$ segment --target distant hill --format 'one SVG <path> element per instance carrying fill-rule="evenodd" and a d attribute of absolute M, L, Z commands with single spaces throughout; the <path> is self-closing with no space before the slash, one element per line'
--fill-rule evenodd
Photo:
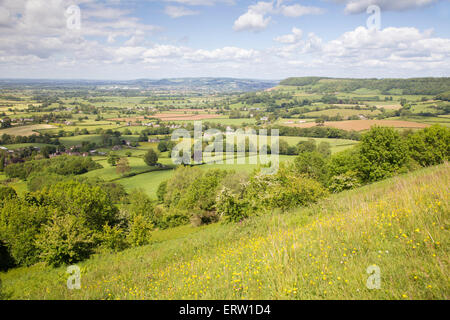
<path fill-rule="evenodd" d="M 388 95 L 391 94 L 418 95 L 436 95 L 450 91 L 450 77 L 440 78 L 421 78 L 399 79 L 362 79 L 315 77 L 299 77 L 297 78 L 289 78 L 280 82 L 280 85 L 304 87 L 309 89 L 314 92 L 326 92 L 330 93 L 337 92 L 352 92 L 359 89 L 377 90 L 382 94 Z"/>
<path fill-rule="evenodd" d="M 33 79 L 0 79 L 0 88 L 19 88 L 43 89 L 47 88 L 74 89 L 88 89 L 121 90 L 146 90 L 159 91 L 182 92 L 186 91 L 190 92 L 211 93 L 244 92 L 264 90 L 278 85 L 278 81 L 249 79 L 223 78 L 203 77 L 205 78 L 179 78 L 157 79 L 141 79 L 125 81 L 103 80 L 69 80 Z"/>

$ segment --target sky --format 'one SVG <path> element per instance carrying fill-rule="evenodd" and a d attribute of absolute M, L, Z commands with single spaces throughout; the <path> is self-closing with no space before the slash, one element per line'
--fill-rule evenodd
<path fill-rule="evenodd" d="M 318 76 L 367 78 L 420 77 L 425 76 L 450 77 L 450 0 L 276 0 L 272 1 L 200 0 L 0 0 L 0 78 L 74 79 L 123 80 L 147 78 L 152 79 L 190 77 L 228 77 L 277 80 L 297 76 Z"/>

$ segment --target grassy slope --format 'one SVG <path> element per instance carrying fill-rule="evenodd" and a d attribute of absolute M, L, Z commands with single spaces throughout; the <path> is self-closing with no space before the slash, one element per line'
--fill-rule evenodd
<path fill-rule="evenodd" d="M 197 229 L 188 226 L 177 229 L 154 232 L 155 243 L 148 246 L 129 250 L 116 254 L 101 254 L 79 264 L 82 270 L 82 290 L 67 291 L 65 268 L 52 269 L 41 264 L 28 268 L 18 268 L 0 276 L 7 292 L 12 298 L 65 299 L 168 299 L 179 298 L 214 299 L 450 299 L 450 292 L 448 248 L 449 244 L 449 210 L 448 191 L 450 172 L 448 165 L 442 165 L 332 196 L 316 205 L 286 213 L 276 213 L 250 219 L 241 224 L 222 225 L 218 224 Z M 366 289 L 367 267 L 375 264 L 381 268 L 381 290 Z"/>

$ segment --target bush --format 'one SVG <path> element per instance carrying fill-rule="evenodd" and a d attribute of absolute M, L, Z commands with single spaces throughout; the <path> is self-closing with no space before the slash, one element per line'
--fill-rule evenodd
<path fill-rule="evenodd" d="M 312 152 L 316 151 L 317 148 L 316 143 L 314 139 L 309 139 L 306 141 L 301 141 L 297 144 L 297 148 L 298 154 L 300 154 L 304 152 Z"/>
<path fill-rule="evenodd" d="M 103 231 L 98 238 L 101 243 L 101 247 L 109 251 L 116 252 L 121 251 L 127 248 L 129 244 L 128 243 L 126 238 L 126 234 L 123 229 L 118 226 L 111 227 L 108 223 L 103 227 Z"/>
<path fill-rule="evenodd" d="M 392 176 L 400 171 L 408 161 L 408 149 L 406 143 L 395 129 L 391 128 L 374 126 L 370 131 L 363 135 L 359 157 L 359 171 L 364 182 L 372 182 L 381 180 Z"/>
<path fill-rule="evenodd" d="M 295 169 L 296 173 L 302 174 L 307 176 L 320 182 L 325 185 L 327 181 L 328 177 L 328 171 L 327 162 L 323 155 L 317 152 L 303 152 L 295 159 L 294 164 Z"/>
<path fill-rule="evenodd" d="M 317 152 L 321 154 L 326 158 L 330 156 L 331 156 L 331 145 L 329 142 L 323 141 L 324 142 L 320 142 L 317 148 Z"/>
<path fill-rule="evenodd" d="M 41 251 L 40 257 L 50 265 L 57 266 L 64 264 L 71 264 L 80 261 L 89 257 L 94 247 L 94 243 L 91 231 L 85 227 L 83 220 L 72 215 L 55 215 L 49 223 L 45 225 L 41 233 L 37 236 L 36 245 Z"/>
<path fill-rule="evenodd" d="M 228 174 L 227 171 L 215 169 L 216 170 L 209 170 L 202 175 L 198 176 L 185 191 L 178 203 L 178 208 L 183 209 L 191 210 L 210 211 L 214 210 L 215 198 L 219 185 L 226 176 Z"/>
<path fill-rule="evenodd" d="M 47 222 L 50 214 L 48 208 L 31 205 L 19 199 L 12 199 L 3 202 L 0 208 L 0 239 L 7 248 L 15 263 L 19 265 L 30 265 L 39 261 L 39 250 L 35 244 L 35 239 L 40 232 L 43 224 Z"/>
<path fill-rule="evenodd" d="M 249 200 L 251 210 L 254 212 L 264 211 L 270 209 L 280 208 L 284 210 L 313 203 L 327 194 L 326 190 L 322 186 L 318 181 L 302 176 L 298 176 L 290 167 L 280 166 L 276 175 L 265 175 L 257 172 L 251 179 L 246 191 L 245 198 Z"/>
<path fill-rule="evenodd" d="M 190 221 L 188 213 L 177 210 L 176 212 L 170 212 L 162 216 L 162 217 L 159 223 L 160 228 L 165 229 L 169 228 L 173 228 L 179 226 L 188 224 Z"/>
<path fill-rule="evenodd" d="M 429 166 L 436 165 L 448 160 L 450 155 L 450 129 L 437 125 L 436 125 L 416 132 L 408 137 L 408 146 L 411 157 L 422 166 Z"/>
<path fill-rule="evenodd" d="M 353 189 L 358 187 L 361 186 L 357 172 L 349 171 L 346 173 L 334 176 L 331 178 L 329 186 L 329 190 L 334 193 L 338 193 L 347 190 Z"/>
<path fill-rule="evenodd" d="M 162 181 L 158 187 L 157 192 L 157 198 L 159 203 L 163 203 L 164 202 L 164 198 L 167 191 L 167 181 Z"/>
<path fill-rule="evenodd" d="M 203 175 L 203 171 L 201 169 L 194 167 L 187 167 L 179 166 L 174 172 L 171 178 L 167 181 L 167 185 L 166 192 L 164 198 L 164 205 L 168 208 L 175 208 L 178 204 L 180 200 L 186 193 L 186 191 L 190 186 L 197 178 Z"/>
<path fill-rule="evenodd" d="M 353 148 L 343 151 L 337 153 L 331 156 L 328 166 L 329 173 L 330 177 L 348 173 L 346 172 L 358 172 L 359 168 L 359 162 L 358 164 L 359 156 L 359 147 L 353 147 Z"/>
<path fill-rule="evenodd" d="M 129 197 L 130 204 L 126 206 L 129 216 L 130 222 L 134 217 L 139 215 L 144 217 L 150 221 L 154 224 L 158 224 L 159 216 L 156 216 L 154 208 L 154 202 L 150 198 L 144 191 L 138 190 L 134 190 Z"/>
<path fill-rule="evenodd" d="M 26 162 L 8 165 L 5 169 L 5 174 L 11 178 L 19 178 L 25 181 L 31 173 L 47 172 L 65 176 L 82 174 L 92 170 L 101 168 L 103 167 L 89 157 L 69 156 L 63 155 L 56 158 L 27 161 Z"/>
<path fill-rule="evenodd" d="M 218 194 L 216 200 L 216 208 L 217 212 L 224 222 L 239 222 L 247 218 L 248 218 L 249 214 L 247 204 L 243 201 L 238 199 L 238 197 L 231 192 L 229 188 L 223 188 Z"/>
<path fill-rule="evenodd" d="M 113 225 L 117 224 L 118 209 L 115 207 L 107 193 L 99 186 L 90 186 L 89 184 L 71 180 L 69 181 L 61 182 L 34 194 L 33 195 L 41 205 L 50 206 L 57 209 L 65 214 L 70 214 L 82 218 L 87 227 L 100 232 L 106 223 Z"/>
<path fill-rule="evenodd" d="M 0 186 L 0 200 L 3 200 L 1 201 L 8 199 L 16 198 L 17 197 L 17 193 L 16 192 L 13 188 L 6 186 Z"/>
<path fill-rule="evenodd" d="M 135 215 L 130 223 L 128 236 L 127 239 L 129 244 L 134 247 L 145 245 L 150 243 L 151 233 L 153 226 L 151 222 L 141 215 Z"/>

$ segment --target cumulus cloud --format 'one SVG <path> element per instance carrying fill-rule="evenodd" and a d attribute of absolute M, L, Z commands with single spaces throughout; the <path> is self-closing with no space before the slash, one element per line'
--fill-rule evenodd
<path fill-rule="evenodd" d="M 254 31 L 260 31 L 265 29 L 271 21 L 271 17 L 266 17 L 266 14 L 272 11 L 273 7 L 273 3 L 265 2 L 258 2 L 257 4 L 249 7 L 247 12 L 239 17 L 235 22 L 233 28 L 236 31 L 241 31 L 245 30 Z"/>
<path fill-rule="evenodd" d="M 159 27 L 144 23 L 121 6 L 106 8 L 89 0 L 77 0 L 79 4 L 83 1 L 82 8 L 83 21 L 81 30 L 69 30 L 66 26 L 65 10 L 73 0 L 36 0 L 30 1 L 0 0 L 0 70 L 3 75 L 26 76 L 33 72 L 39 77 L 46 77 L 48 72 L 69 77 L 96 77 L 101 73 L 113 78 L 120 77 L 128 72 L 127 77 L 134 78 L 147 75 L 145 70 L 160 70 L 160 77 L 204 75 L 276 78 L 295 75 L 310 74 L 329 76 L 360 76 L 364 77 L 389 76 L 446 75 L 450 73 L 450 39 L 435 36 L 432 30 L 420 30 L 414 27 L 390 28 L 372 30 L 362 27 L 343 33 L 331 40 L 324 40 L 316 33 L 305 33 L 299 28 L 292 28 L 291 32 L 274 38 L 274 47 L 258 50 L 230 45 L 204 49 L 179 42 L 163 43 L 170 41 L 161 39 L 149 41 L 149 36 L 158 31 Z M 235 29 L 258 31 L 267 27 L 275 15 L 292 16 L 320 12 L 312 10 L 301 10 L 293 3 L 260 1 L 248 7 L 248 15 L 240 21 Z M 188 6 L 199 1 L 180 0 L 166 5 Z M 88 72 L 84 68 L 97 69 Z M 151 73 L 151 77 L 157 77 L 156 73 Z"/>
<path fill-rule="evenodd" d="M 345 11 L 352 14 L 365 12 L 370 5 L 378 5 L 382 10 L 389 11 L 401 11 L 418 8 L 430 5 L 438 2 L 442 0 L 334 0 L 335 2 L 342 3 L 346 4 Z"/>
<path fill-rule="evenodd" d="M 397 28 L 391 27 L 380 30 L 371 30 L 364 27 L 359 27 L 354 30 L 346 32 L 336 39 L 326 42 L 314 34 L 309 34 L 307 39 L 298 41 L 275 50 L 279 56 L 288 61 L 291 65 L 321 68 L 328 70 L 338 68 L 347 72 L 354 71 L 359 67 L 368 71 L 372 68 L 376 69 L 378 73 L 389 72 L 408 72 L 421 70 L 425 72 L 450 69 L 450 39 L 433 37 L 433 32 L 429 30 L 423 31 L 410 27 Z"/>
<path fill-rule="evenodd" d="M 24 1 L 2 0 L 0 14 L 0 52 L 11 55 L 32 56 L 45 59 L 63 53 L 79 60 L 103 59 L 106 61 L 113 58 L 110 51 L 102 44 L 95 40 L 90 40 L 91 37 L 103 37 L 107 43 L 114 43 L 117 37 L 131 38 L 127 42 L 134 45 L 143 40 L 145 35 L 158 31 L 159 27 L 142 23 L 137 18 L 130 16 L 127 10 L 97 4 L 87 0 L 79 0 L 75 2 L 84 7 L 81 11 L 82 19 L 82 26 L 78 31 L 67 28 L 67 8 L 75 3 L 71 0 L 42 0 Z"/>
<path fill-rule="evenodd" d="M 303 33 L 304 32 L 300 29 L 294 27 L 291 34 L 280 36 L 275 38 L 274 40 L 281 43 L 292 44 L 297 42 L 302 39 Z"/>
<path fill-rule="evenodd" d="M 303 6 L 299 4 L 288 5 L 284 5 L 282 0 L 279 0 L 275 3 L 274 1 L 268 2 L 261 1 L 253 5 L 249 5 L 247 12 L 240 16 L 234 23 L 233 29 L 236 31 L 252 31 L 257 32 L 266 29 L 272 19 L 270 15 L 282 15 L 288 17 L 298 17 L 306 15 L 321 14 L 325 11 L 321 8 L 309 6 Z"/>

